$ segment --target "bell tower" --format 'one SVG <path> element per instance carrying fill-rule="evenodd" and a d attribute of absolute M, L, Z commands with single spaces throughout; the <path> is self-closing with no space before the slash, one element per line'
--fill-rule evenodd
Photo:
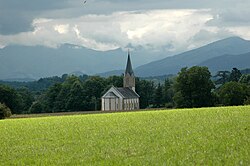
<path fill-rule="evenodd" d="M 134 92 L 135 90 L 135 78 L 134 73 L 132 67 L 132 66 L 130 58 L 130 53 L 128 49 L 128 57 L 127 62 L 126 69 L 124 74 L 123 87 L 128 87 L 132 89 Z"/>

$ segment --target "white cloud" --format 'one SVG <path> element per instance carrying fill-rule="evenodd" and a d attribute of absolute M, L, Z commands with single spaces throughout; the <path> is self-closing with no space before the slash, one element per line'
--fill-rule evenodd
<path fill-rule="evenodd" d="M 115 49 L 120 47 L 123 48 L 130 44 L 133 46 L 142 46 L 149 49 L 159 49 L 163 48 L 169 51 L 182 51 L 191 48 L 197 47 L 215 38 L 209 38 L 209 37 L 219 33 L 221 28 L 214 25 L 207 25 L 207 22 L 211 21 L 217 15 L 212 14 L 211 10 L 197 9 L 181 9 L 173 10 L 156 10 L 121 12 L 117 12 L 107 15 L 89 14 L 74 18 L 49 19 L 43 18 L 34 19 L 32 24 L 35 29 L 31 32 L 25 32 L 14 35 L 0 35 L 0 44 L 2 47 L 10 44 L 37 45 L 44 45 L 50 47 L 57 47 L 64 43 L 68 43 L 93 49 L 102 51 Z M 246 37 L 246 35 L 250 38 L 248 27 L 227 27 L 227 31 L 233 34 Z M 197 40 L 197 35 L 204 31 L 208 33 L 202 33 L 204 37 Z"/>
<path fill-rule="evenodd" d="M 69 29 L 69 24 L 59 24 L 61 25 L 56 25 L 54 26 L 54 30 L 58 32 L 60 34 L 64 34 L 68 33 Z"/>
<path fill-rule="evenodd" d="M 240 27 L 231 27 L 227 28 L 230 33 L 231 31 L 231 33 L 246 39 L 249 40 L 250 40 L 250 26 L 244 26 Z"/>
<path fill-rule="evenodd" d="M 96 42 L 95 40 L 86 38 L 82 36 L 81 37 L 81 33 L 80 30 L 79 30 L 77 25 L 76 24 L 74 28 L 73 26 L 73 31 L 75 31 L 78 41 L 77 43 L 73 43 L 75 44 L 84 46 L 92 49 L 99 50 L 104 50 L 102 51 L 108 50 L 112 50 L 120 47 L 114 44 L 104 43 Z"/>
<path fill-rule="evenodd" d="M 7 46 L 5 45 L 0 44 L 0 49 L 2 49 Z"/>
<path fill-rule="evenodd" d="M 182 48 L 180 47 L 186 47 L 187 41 L 201 29 L 208 20 L 212 19 L 212 16 L 208 12 L 208 10 L 158 10 L 154 11 L 149 11 L 141 14 L 133 13 L 129 15 L 135 21 L 126 21 L 122 22 L 122 32 L 126 32 L 128 38 L 132 44 L 137 45 L 148 45 L 146 44 L 152 45 L 156 48 L 161 47 L 170 43 L 174 46 L 171 49 L 177 50 Z"/>

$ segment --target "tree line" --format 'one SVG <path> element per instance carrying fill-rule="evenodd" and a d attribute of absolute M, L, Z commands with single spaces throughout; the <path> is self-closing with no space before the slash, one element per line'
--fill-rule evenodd
<path fill-rule="evenodd" d="M 191 108 L 198 107 L 239 105 L 250 104 L 250 74 L 242 74 L 237 68 L 233 68 L 231 72 L 227 71 L 219 71 L 213 78 L 207 67 L 194 66 L 190 68 L 183 68 L 176 77 L 168 78 L 162 83 L 155 83 L 152 81 L 139 78 L 136 78 L 136 90 L 140 97 L 140 108 L 159 108 L 163 107 L 168 108 Z M 32 83 L 22 83 L 22 87 L 18 86 L 18 83 L 12 83 L 12 87 L 7 85 L 0 84 L 0 116 L 10 115 L 10 109 L 13 114 L 36 113 L 44 113 L 82 111 L 86 111 L 101 110 L 101 97 L 111 86 L 122 87 L 123 85 L 123 76 L 112 76 L 107 78 L 103 78 L 98 76 L 90 76 L 84 75 L 79 77 L 71 75 L 64 75 L 61 77 L 56 77 L 44 78 Z"/>

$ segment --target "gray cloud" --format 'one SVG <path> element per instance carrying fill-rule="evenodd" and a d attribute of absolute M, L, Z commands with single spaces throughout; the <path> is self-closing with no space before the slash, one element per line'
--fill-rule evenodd
<path fill-rule="evenodd" d="M 249 11 L 250 4 L 246 9 L 242 7 L 241 9 L 235 9 L 237 8 L 231 9 L 222 9 L 213 11 L 214 19 L 210 20 L 207 24 L 209 26 L 223 26 L 228 27 L 233 26 L 231 27 L 238 26 L 249 26 L 250 24 L 250 9 Z"/>
<path fill-rule="evenodd" d="M 37 17 L 43 13 L 44 12 L 50 11 L 56 9 L 62 9 L 70 7 L 70 3 L 66 0 L 55 1 L 47 0 L 41 0 L 43 1 L 37 0 L 0 0 L 0 34 L 14 34 L 27 31 L 31 31 L 33 28 L 31 24 L 32 24 L 33 19 Z"/>
<path fill-rule="evenodd" d="M 208 42 L 234 35 L 238 35 L 243 38 L 250 39 L 250 34 L 249 30 L 250 24 L 250 1 L 246 0 L 163 0 L 156 1 L 154 0 L 87 0 L 87 4 L 83 4 L 83 0 L 11 0 L 0 0 L 0 42 L 2 39 L 1 47 L 12 43 L 29 45 L 34 43 L 54 47 L 61 44 L 60 42 L 67 42 L 82 45 L 96 49 L 105 50 L 109 48 L 124 47 L 130 43 L 134 46 L 142 46 L 150 49 L 156 47 L 162 47 L 165 49 L 173 49 L 182 50 L 199 46 Z M 180 17 L 168 13 L 167 11 L 185 11 L 182 9 L 196 9 L 195 13 L 186 19 L 184 15 Z M 44 19 L 51 20 L 47 22 L 37 22 L 35 21 Z M 158 11 L 164 11 L 165 13 L 159 17 Z M 57 35 L 58 39 L 50 38 Z M 76 33 L 77 27 L 79 31 L 78 36 Z M 169 20 L 172 17 L 177 20 Z M 200 17 L 206 15 L 206 17 Z"/>
<path fill-rule="evenodd" d="M 0 8 L 1 10 L 6 9 L 16 10 L 21 11 L 39 11 L 52 9 L 61 8 L 65 8 L 69 6 L 70 4 L 68 0 L 42 0 L 44 1 L 36 0 L 31 1 L 29 0 L 21 0 L 23 1 L 15 0 L 1 0 L 0 3 Z"/>
<path fill-rule="evenodd" d="M 163 46 L 169 45 L 168 41 L 171 41 L 172 48 L 176 50 L 180 49 L 187 44 L 186 41 L 201 29 L 206 22 L 211 19 L 211 15 L 207 12 L 199 10 L 180 10 L 157 10 L 129 12 L 118 12 L 107 15 L 86 15 L 76 18 L 54 19 L 35 19 L 32 24 L 34 28 L 34 31 L 23 33 L 16 35 L 0 36 L 2 38 L 0 44 L 5 45 L 13 43 L 17 44 L 19 43 L 27 45 L 43 45 L 55 47 L 64 43 L 69 43 L 79 45 L 98 50 L 108 50 L 126 46 L 130 43 L 134 46 L 138 46 L 140 45 L 150 49 L 155 48 L 160 48 Z M 192 32 L 188 30 L 192 28 Z"/>
<path fill-rule="evenodd" d="M 184 0 L 161 0 L 157 1 L 153 0 L 88 0 L 84 6 L 83 4 L 83 0 L 33 0 L 0 0 L 0 34 L 12 34 L 26 31 L 30 31 L 32 28 L 31 24 L 34 18 L 42 17 L 51 18 L 65 18 L 78 17 L 82 15 L 89 14 L 108 14 L 119 11 L 151 10 L 156 9 L 197 9 L 206 8 L 213 9 L 217 14 L 221 15 L 221 20 L 215 20 L 214 23 L 218 23 L 218 21 L 227 21 L 231 19 L 232 24 L 235 22 L 245 22 L 250 20 L 245 16 L 249 15 L 250 1 L 242 0 Z"/>
<path fill-rule="evenodd" d="M 31 25 L 31 23 L 33 19 L 33 17 L 28 15 L 28 14 L 23 12 L 21 13 L 20 13 L 16 11 L 7 11 L 1 10 L 0 13 L 0 34 L 6 34 L 4 35 L 11 34 L 12 34 L 20 32 L 29 31 L 33 30 L 33 28 Z"/>

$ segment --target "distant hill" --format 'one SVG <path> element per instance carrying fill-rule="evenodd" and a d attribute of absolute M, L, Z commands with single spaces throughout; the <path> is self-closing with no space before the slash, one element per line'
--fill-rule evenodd
<path fill-rule="evenodd" d="M 102 73 L 95 74 L 102 77 L 116 76 L 120 76 L 123 75 L 124 71 L 125 70 L 114 70 L 106 72 Z"/>
<path fill-rule="evenodd" d="M 55 49 L 41 46 L 18 46 L 16 45 L 8 46 L 0 50 L 0 80 L 12 80 L 17 81 L 21 80 L 25 81 L 36 80 L 43 77 L 60 76 L 65 73 L 69 74 L 72 73 L 76 75 L 80 75 L 84 73 L 90 75 L 96 75 L 96 73 L 104 77 L 107 77 L 111 75 L 120 75 L 124 72 L 127 55 L 126 50 L 118 49 L 110 51 L 97 51 L 69 44 L 65 44 L 60 47 Z M 132 55 L 132 60 L 133 66 L 136 76 L 140 77 L 159 76 L 179 73 L 180 69 L 186 66 L 189 67 L 195 65 L 201 65 L 206 63 L 212 67 L 212 60 L 217 57 L 227 55 L 239 55 L 250 52 L 250 41 L 245 40 L 238 37 L 233 37 L 215 42 L 199 48 L 169 57 L 170 53 L 165 51 L 153 52 L 155 51 L 146 50 L 142 48 L 134 48 Z M 161 60 L 155 61 L 148 63 L 154 59 L 159 59 L 159 57 L 168 57 Z M 218 69 L 211 69 L 212 71 L 216 71 Z M 230 68 L 230 64 L 229 66 L 225 68 Z"/>
<path fill-rule="evenodd" d="M 154 76 L 170 74 L 175 74 L 179 72 L 181 68 L 186 67 L 188 67 L 201 64 L 206 61 L 210 59 L 211 61 L 207 62 L 212 68 L 212 58 L 218 57 L 227 54 L 234 55 L 243 54 L 249 52 L 250 52 L 250 41 L 248 41 L 238 37 L 232 37 L 217 41 L 199 48 L 189 51 L 170 57 L 165 58 L 161 60 L 156 61 L 140 66 L 134 70 L 137 76 L 145 77 L 148 76 Z M 248 65 L 246 68 L 250 66 L 250 62 L 249 60 L 247 64 L 246 62 L 241 66 Z M 215 71 L 218 69 L 213 69 L 211 70 Z M 225 68 L 230 68 L 230 65 L 227 67 Z"/>
<path fill-rule="evenodd" d="M 103 52 L 91 50 L 83 47 L 79 48 L 75 48 L 75 46 L 66 44 L 56 49 L 39 46 L 10 46 L 0 49 L 0 79 L 4 80 L 9 79 L 20 79 L 24 78 L 28 79 L 38 79 L 43 77 L 60 76 L 65 73 L 71 73 L 77 71 L 77 73 L 88 73 L 86 74 L 101 72 L 115 69 L 124 66 L 124 62 L 126 61 L 126 53 L 119 49 L 111 51 L 107 51 Z"/>
<path fill-rule="evenodd" d="M 244 74 L 250 74 L 250 68 L 245 69 L 241 70 L 241 73 Z"/>
<path fill-rule="evenodd" d="M 125 68 L 127 56 L 127 50 L 120 49 L 122 48 L 109 51 L 98 51 L 92 50 L 87 48 L 69 44 L 65 44 L 57 48 L 50 48 L 42 46 L 29 46 L 11 45 L 4 48 L 0 49 L 0 80 L 23 80 L 21 79 L 29 80 L 38 79 L 43 77 L 60 76 L 65 73 L 69 74 L 73 73 L 79 75 L 78 73 L 85 73 L 89 75 L 106 72 L 106 71 L 117 70 Z M 165 51 L 160 51 L 156 53 L 155 51 L 142 48 L 143 47 L 136 47 L 128 46 L 133 50 L 131 54 L 133 65 L 134 67 L 151 62 L 151 61 L 165 57 L 173 53 Z"/>
<path fill-rule="evenodd" d="M 210 59 L 203 62 L 198 65 L 201 66 L 207 66 L 210 70 L 213 74 L 214 73 L 220 70 L 226 70 L 230 71 L 235 67 L 239 69 L 245 69 L 250 67 L 250 51 L 249 53 L 238 55 L 225 55 L 213 58 Z"/>

